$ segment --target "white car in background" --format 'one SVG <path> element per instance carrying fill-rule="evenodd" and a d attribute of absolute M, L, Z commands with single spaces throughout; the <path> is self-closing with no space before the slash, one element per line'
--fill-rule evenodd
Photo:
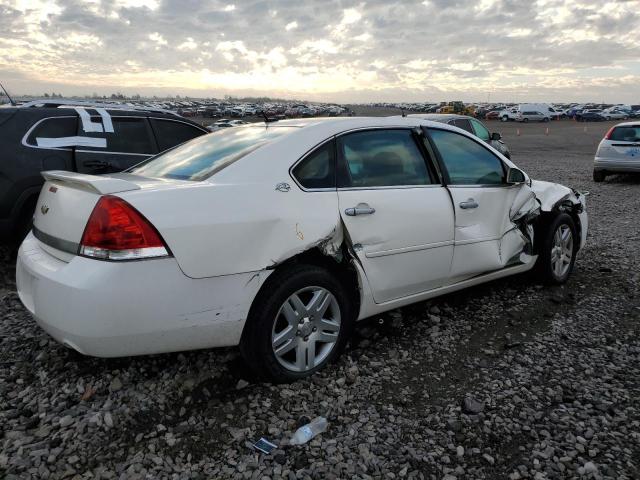
<path fill-rule="evenodd" d="M 33 229 L 18 250 L 17 287 L 20 299 L 41 326 L 60 342 L 86 355 L 113 357 L 237 345 L 250 366 L 261 375 L 276 381 L 290 381 L 312 374 L 339 355 L 356 320 L 484 282 L 537 268 L 545 281 L 561 284 L 568 279 L 578 252 L 585 244 L 588 225 L 584 195 L 562 185 L 532 180 L 491 146 L 460 128 L 415 118 L 347 118 L 293 120 L 229 128 L 188 142 L 120 174 L 96 176 L 60 171 L 44 172 L 45 182 L 38 201 Z"/>
<path fill-rule="evenodd" d="M 621 173 L 640 173 L 640 122 L 627 122 L 618 124 L 610 129 L 600 143 L 597 150 L 594 161 L 593 178 L 595 182 L 603 182 L 608 174 Z"/>
<path fill-rule="evenodd" d="M 516 107 L 508 109 L 505 109 L 499 112 L 498 117 L 502 122 L 513 121 L 517 120 L 518 115 L 518 111 Z"/>

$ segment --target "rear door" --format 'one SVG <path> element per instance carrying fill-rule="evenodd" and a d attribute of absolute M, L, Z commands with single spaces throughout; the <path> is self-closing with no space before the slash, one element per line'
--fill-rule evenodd
<path fill-rule="evenodd" d="M 158 152 L 153 134 L 147 118 L 142 116 L 112 116 L 111 120 L 113 127 L 113 132 L 88 132 L 83 122 L 78 122 L 78 135 L 105 140 L 101 146 L 87 146 L 77 147 L 75 153 L 75 160 L 77 171 L 84 173 L 97 174 L 119 172 L 139 163 Z M 102 121 L 100 116 L 91 117 L 92 122 L 101 125 Z"/>
<path fill-rule="evenodd" d="M 366 130 L 349 133 L 337 138 L 338 170 L 338 198 L 341 217 L 371 286 L 375 302 L 381 303 L 436 288 L 446 283 L 453 255 L 454 215 L 449 194 L 436 178 L 435 173 L 425 158 L 424 152 L 413 131 L 407 128 Z"/>

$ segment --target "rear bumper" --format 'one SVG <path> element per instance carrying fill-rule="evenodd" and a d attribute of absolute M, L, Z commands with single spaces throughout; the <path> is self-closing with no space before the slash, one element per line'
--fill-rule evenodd
<path fill-rule="evenodd" d="M 184 275 L 174 258 L 127 262 L 106 262 L 75 256 L 69 263 L 59 260 L 42 249 L 38 240 L 30 233 L 19 249 L 16 271 L 18 293 L 22 302 L 42 328 L 58 341 L 84 354 L 101 357 L 115 357 L 238 345 L 252 299 L 270 272 L 266 271 L 201 279 L 193 279 Z"/>
<path fill-rule="evenodd" d="M 640 172 L 640 157 L 632 159 L 626 160 L 612 159 L 604 157 L 595 157 L 594 162 L 594 170 L 597 171 L 624 172 Z"/>

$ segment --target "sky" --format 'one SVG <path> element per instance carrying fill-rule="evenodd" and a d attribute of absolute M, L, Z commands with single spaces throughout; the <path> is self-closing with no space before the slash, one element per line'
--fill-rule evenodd
<path fill-rule="evenodd" d="M 0 81 L 14 94 L 40 94 L 53 91 L 68 95 L 123 93 L 160 96 L 175 95 L 200 97 L 263 96 L 333 102 L 491 101 L 518 102 L 522 101 L 640 103 L 640 0 L 355 0 L 49 0 L 0 0 Z"/>

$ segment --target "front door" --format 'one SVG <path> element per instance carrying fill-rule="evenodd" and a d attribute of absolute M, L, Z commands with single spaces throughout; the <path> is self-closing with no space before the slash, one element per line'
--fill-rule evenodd
<path fill-rule="evenodd" d="M 439 155 L 443 168 L 446 182 L 453 201 L 455 212 L 455 249 L 451 272 L 451 281 L 456 282 L 468 277 L 499 269 L 510 263 L 519 252 L 523 244 L 513 242 L 510 235 L 505 242 L 505 236 L 512 231 L 517 241 L 521 238 L 514 228 L 509 215 L 516 196 L 521 188 L 529 188 L 523 185 L 510 185 L 506 183 L 506 168 L 500 159 L 479 141 L 469 137 L 452 131 L 437 129 L 428 129 L 429 135 Z"/>
<path fill-rule="evenodd" d="M 448 192 L 437 180 L 413 131 L 409 129 L 376 129 L 345 134 L 337 139 L 338 161 L 338 194 L 340 213 L 348 234 L 371 287 L 377 304 L 436 288 L 445 284 L 448 278 L 453 255 L 454 215 Z"/>

